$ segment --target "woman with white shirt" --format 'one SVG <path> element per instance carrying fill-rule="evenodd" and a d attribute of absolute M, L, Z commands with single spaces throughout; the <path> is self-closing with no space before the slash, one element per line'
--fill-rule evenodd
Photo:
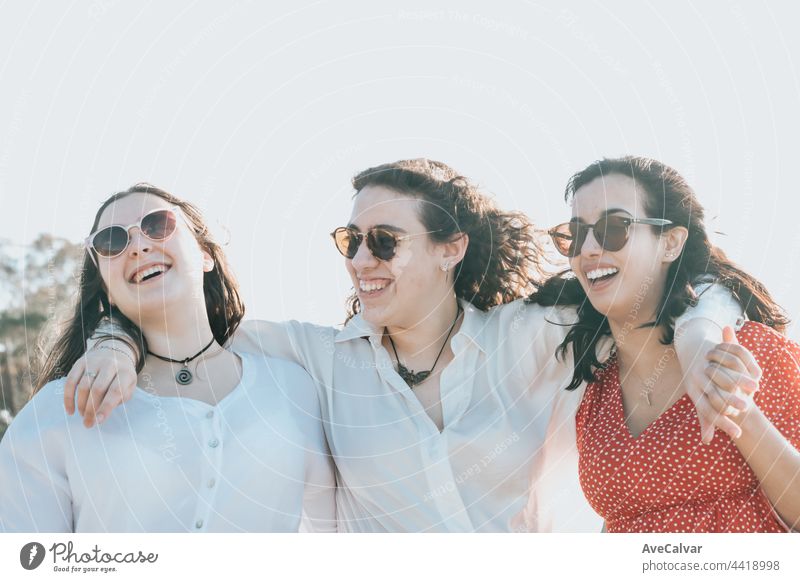
<path fill-rule="evenodd" d="M 297 531 L 301 525 L 320 530 L 335 530 L 334 475 L 320 420 L 319 401 L 311 379 L 297 364 L 222 348 L 245 314 L 237 286 L 220 248 L 211 238 L 199 212 L 191 205 L 151 185 L 141 184 L 108 198 L 97 213 L 87 247 L 75 312 L 48 357 L 35 395 L 14 420 L 0 443 L 0 531 L 80 532 Z M 125 408 L 101 426 L 88 431 L 63 410 L 64 372 L 80 358 L 87 338 L 104 315 L 112 315 L 145 355 L 135 390 Z"/>
<path fill-rule="evenodd" d="M 332 233 L 355 287 L 348 323 L 341 329 L 302 323 L 245 322 L 232 339 L 234 349 L 288 358 L 301 364 L 317 382 L 327 438 L 337 466 L 337 515 L 339 531 L 510 531 L 510 518 L 521 509 L 527 497 L 529 465 L 543 444 L 557 397 L 571 375 L 571 366 L 552 357 L 566 330 L 552 321 L 568 323 L 571 311 L 545 308 L 523 301 L 534 286 L 531 276 L 541 255 L 533 240 L 533 227 L 522 213 L 502 212 L 468 180 L 443 163 L 411 159 L 361 171 L 352 181 L 356 192 L 350 223 Z M 112 407 L 127 398 L 130 364 L 112 350 L 95 349 L 71 371 L 64 404 L 73 411 L 76 388 L 81 412 L 91 425 L 95 413 L 106 418 Z M 720 299 L 700 301 L 706 314 L 687 323 L 682 361 L 698 368 L 694 355 L 703 347 L 710 349 L 722 335 L 704 316 L 726 323 L 740 313 L 724 292 Z M 554 496 L 548 530 L 600 530 L 599 519 L 585 503 L 576 480 Z M 98 383 L 85 376 L 85 370 L 120 370 Z M 708 346 L 707 327 L 718 335 Z"/>

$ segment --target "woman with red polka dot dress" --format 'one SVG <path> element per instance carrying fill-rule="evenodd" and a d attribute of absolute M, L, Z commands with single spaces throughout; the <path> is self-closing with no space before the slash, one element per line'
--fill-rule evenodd
<path fill-rule="evenodd" d="M 575 354 L 575 373 L 569 391 L 588 383 L 576 416 L 580 482 L 587 499 L 604 520 L 608 532 L 784 532 L 800 527 L 800 346 L 780 334 L 788 321 L 762 284 L 730 262 L 721 250 L 711 245 L 703 225 L 703 211 L 691 188 L 676 171 L 654 160 L 632 157 L 600 160 L 572 177 L 566 191 L 573 204 L 573 220 L 549 231 L 559 251 L 568 257 L 575 278 L 551 280 L 547 286 L 560 286 L 565 295 L 583 297 L 578 320 L 562 345 L 562 355 Z M 707 393 L 708 405 L 725 412 L 738 428 L 735 439 L 718 430 L 709 445 L 701 441 L 697 414 L 683 387 L 683 378 L 674 352 L 672 323 L 693 299 L 690 282 L 707 272 L 728 286 L 744 307 L 749 321 L 735 334 L 727 327 L 722 344 L 703 358 L 728 366 L 713 373 L 714 385 L 737 394 L 728 408 L 713 389 Z M 614 338 L 611 357 L 601 364 L 596 354 L 597 343 L 605 334 Z"/>

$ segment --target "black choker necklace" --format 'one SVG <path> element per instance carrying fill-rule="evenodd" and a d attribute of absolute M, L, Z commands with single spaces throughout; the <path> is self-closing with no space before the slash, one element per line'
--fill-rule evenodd
<path fill-rule="evenodd" d="M 461 307 L 458 305 L 456 316 L 452 324 L 436 358 L 431 369 L 417 372 L 408 369 L 400 362 L 395 345 L 390 334 L 388 334 L 385 327 L 384 332 L 387 334 L 396 359 L 398 367 L 397 371 L 400 376 L 412 390 L 417 385 L 421 383 L 428 378 L 435 368 L 439 360 L 450 337 L 458 319 L 461 313 Z"/>
<path fill-rule="evenodd" d="M 193 380 L 193 376 L 187 365 L 189 363 L 201 355 L 211 347 L 215 340 L 216 339 L 212 337 L 211 341 L 202 349 L 193 356 L 181 360 L 177 360 L 161 356 L 148 350 L 148 354 L 153 356 L 163 361 L 173 363 L 182 364 L 183 368 L 176 373 L 175 378 L 179 385 L 189 385 Z"/>

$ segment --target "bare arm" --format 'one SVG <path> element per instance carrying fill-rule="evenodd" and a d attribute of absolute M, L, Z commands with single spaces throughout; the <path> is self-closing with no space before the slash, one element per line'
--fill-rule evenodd
<path fill-rule="evenodd" d="M 787 525 L 795 531 L 800 529 L 800 454 L 777 429 L 758 407 L 754 406 L 736 419 L 742 430 L 742 436 L 734 441 L 738 449 L 760 481 L 761 487 L 778 514 Z"/>
<path fill-rule="evenodd" d="M 748 407 L 744 412 L 733 419 L 741 429 L 741 436 L 733 441 L 758 478 L 762 489 L 778 514 L 787 525 L 794 530 L 800 529 L 800 452 L 751 399 Z M 798 364 L 797 354 L 786 354 L 777 360 L 784 365 L 786 376 L 782 388 L 787 391 L 789 407 L 782 413 L 789 418 L 789 426 L 794 426 L 795 442 L 800 438 L 797 434 L 800 421 L 797 417 L 800 412 L 800 406 L 792 392 L 796 393 L 800 388 L 800 372 L 797 368 Z M 724 334 L 725 343 L 709 356 L 721 360 L 727 358 L 727 354 L 745 349 L 740 346 L 732 330 L 728 327 Z M 784 372 L 779 367 L 779 374 Z"/>

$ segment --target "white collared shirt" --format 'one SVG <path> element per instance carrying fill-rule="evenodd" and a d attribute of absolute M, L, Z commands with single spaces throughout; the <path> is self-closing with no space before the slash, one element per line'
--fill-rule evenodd
<path fill-rule="evenodd" d="M 575 310 L 527 305 L 521 300 L 483 312 L 463 301 L 463 324 L 450 341 L 454 357 L 439 376 L 444 427 L 441 433 L 397 372 L 381 341 L 382 333 L 356 315 L 342 330 L 294 321 L 279 323 L 248 320 L 234 336 L 233 345 L 237 350 L 265 353 L 299 362 L 317 382 L 324 426 L 337 469 L 337 514 L 339 531 L 512 532 L 512 518 L 521 511 L 528 497 L 531 468 L 535 458 L 543 473 L 540 484 L 547 495 L 539 498 L 538 531 L 600 531 L 601 521 L 583 498 L 578 481 L 574 420 L 563 422 L 580 400 L 583 389 L 565 392 L 573 373 L 571 357 L 562 362 L 553 356 L 575 318 Z M 681 318 L 700 316 L 724 323 L 735 321 L 741 311 L 725 290 L 706 294 L 694 310 Z M 549 433 L 548 451 L 554 451 L 553 459 L 543 460 L 544 442 Z"/>
<path fill-rule="evenodd" d="M 186 532 L 297 531 L 301 527 L 317 530 L 335 530 L 334 472 L 321 425 L 317 393 L 308 374 L 295 364 L 259 355 L 242 355 L 242 379 L 236 388 L 215 406 L 191 398 L 159 397 L 142 387 L 101 426 L 86 430 L 79 415 L 67 416 L 63 406 L 63 379 L 50 382 L 20 411 L 0 443 L 0 532 Z"/>

